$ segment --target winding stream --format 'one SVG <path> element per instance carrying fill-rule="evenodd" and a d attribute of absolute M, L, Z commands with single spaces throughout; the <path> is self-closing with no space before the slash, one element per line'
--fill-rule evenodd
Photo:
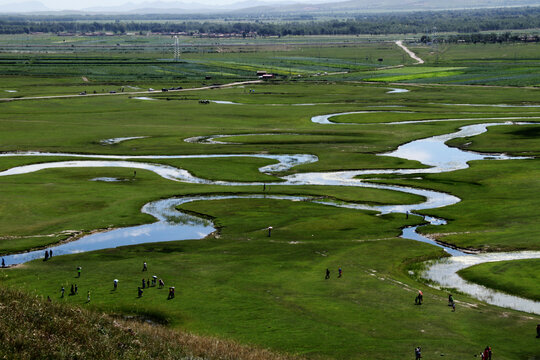
<path fill-rule="evenodd" d="M 506 122 L 502 123 L 488 123 L 463 126 L 456 132 L 413 141 L 400 146 L 394 151 L 379 156 L 389 156 L 418 161 L 428 167 L 423 169 L 388 169 L 301 173 L 281 177 L 282 182 L 271 185 L 329 185 L 365 187 L 403 192 L 422 196 L 425 200 L 417 204 L 377 206 L 298 196 L 270 196 L 258 195 L 202 196 L 166 199 L 145 204 L 142 211 L 155 217 L 158 221 L 154 223 L 92 234 L 70 242 L 51 247 L 56 255 L 69 254 L 143 243 L 203 238 L 215 230 L 211 222 L 176 210 L 176 206 L 193 201 L 223 200 L 237 198 L 262 198 L 292 201 L 309 201 L 325 205 L 376 211 L 382 213 L 398 212 L 405 213 L 452 205 L 460 201 L 458 197 L 438 191 L 401 186 L 371 183 L 357 176 L 374 176 L 384 174 L 419 174 L 447 172 L 468 168 L 467 162 L 473 160 L 491 160 L 528 159 L 524 157 L 513 157 L 502 154 L 483 154 L 451 148 L 445 144 L 448 140 L 478 135 L 485 132 L 489 126 L 519 125 L 523 123 Z M 186 170 L 167 165 L 145 162 L 139 160 L 199 158 L 257 157 L 273 160 L 277 163 L 262 167 L 258 170 L 269 175 L 288 170 L 294 166 L 316 162 L 317 156 L 306 154 L 274 155 L 264 154 L 229 154 L 156 156 L 152 155 L 134 156 L 73 154 L 65 153 L 17 152 L 0 154 L 0 157 L 17 156 L 58 156 L 93 159 L 52 162 L 19 166 L 0 172 L 0 176 L 10 176 L 29 173 L 45 169 L 76 167 L 123 167 L 149 170 L 169 180 L 200 184 L 208 184 L 232 186 L 239 185 L 262 186 L 260 182 L 250 183 L 207 180 L 195 177 Z M 533 313 L 540 314 L 540 303 L 516 297 L 466 282 L 456 275 L 456 271 L 469 266 L 489 261 L 540 258 L 540 252 L 493 253 L 487 254 L 468 254 L 442 245 L 417 233 L 417 227 L 405 228 L 401 237 L 424 242 L 441 247 L 452 256 L 431 266 L 423 276 L 439 283 L 442 287 L 452 287 L 493 304 Z M 18 264 L 42 257 L 44 250 L 3 256 L 7 265 Z M 388 124 L 398 124 L 441 121 L 484 120 L 512 120 L 537 119 L 537 117 L 513 117 L 509 118 L 419 120 L 415 121 L 383 123 Z M 329 124 L 332 117 L 339 115 L 369 113 L 361 111 L 317 116 L 311 118 L 314 123 Z M 192 142 L 211 143 L 217 138 L 236 135 L 216 135 L 188 139 Z M 444 220 L 425 216 L 426 221 L 434 225 L 445 224 Z M 125 140 L 134 138 L 116 138 Z M 264 134 L 251 134 L 259 136 Z"/>

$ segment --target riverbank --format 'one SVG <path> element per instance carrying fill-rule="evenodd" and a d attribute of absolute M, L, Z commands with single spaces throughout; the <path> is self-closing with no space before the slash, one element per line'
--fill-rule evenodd
<path fill-rule="evenodd" d="M 487 287 L 500 290 L 509 294 L 513 294 L 539 302 L 540 302 L 540 290 L 538 287 L 538 279 L 540 260 L 532 260 L 491 262 L 486 264 L 476 265 L 462 270 L 457 273 L 468 281 L 483 285 Z M 521 280 L 518 282 L 514 281 L 517 277 Z"/>
<path fill-rule="evenodd" d="M 536 326 L 538 316 L 492 306 L 464 294 L 453 294 L 458 305 L 455 314 L 447 305 L 447 292 L 425 286 L 407 273 L 415 263 L 445 255 L 439 247 L 398 238 L 403 228 L 421 223 L 421 217 L 391 212 L 391 207 L 403 208 L 425 204 L 426 200 L 417 194 L 394 191 L 402 186 L 459 201 L 435 210 L 431 203 L 418 213 L 448 219 L 448 224 L 424 231 L 448 234 L 450 226 L 471 230 L 471 234 L 494 235 L 476 247 L 535 247 L 521 232 L 536 227 L 535 183 L 530 181 L 536 160 L 472 161 L 469 168 L 438 174 L 422 174 L 428 167 L 417 160 L 375 155 L 390 152 L 407 142 L 457 132 L 459 127 L 485 122 L 480 118 L 537 117 L 537 109 L 465 106 L 438 106 L 431 103 L 469 104 L 471 98 L 497 100 L 491 104 L 517 103 L 534 99 L 528 90 L 452 90 L 415 89 L 406 93 L 387 94 L 388 88 L 348 84 L 315 84 L 309 87 L 292 84 L 254 85 L 255 93 L 236 89 L 215 89 L 210 99 L 244 104 L 212 103 L 205 105 L 170 94 L 170 101 L 139 101 L 117 97 L 103 97 L 99 104 L 86 97 L 63 105 L 63 113 L 57 113 L 57 100 L 46 100 L 51 107 L 36 109 L 38 102 L 8 103 L 2 116 L 10 131 L 0 134 L 3 151 L 32 150 L 55 153 L 111 155 L 313 154 L 319 159 L 272 175 L 274 179 L 287 178 L 288 185 L 252 181 L 259 168 L 277 164 L 273 159 L 218 158 L 159 159 L 159 165 L 181 168 L 212 183 L 173 182 L 147 170 L 111 167 L 45 169 L 31 173 L 0 177 L 2 197 L 1 228 L 13 235 L 58 233 L 58 229 L 83 229 L 130 226 L 154 220 L 139 211 L 145 203 L 159 198 L 256 193 L 260 198 L 233 198 L 196 201 L 180 205 L 181 210 L 211 216 L 220 231 L 219 238 L 154 243 L 62 256 L 46 261 L 33 261 L 18 269 L 2 270 L 2 284 L 51 297 L 57 301 L 84 306 L 86 290 L 92 292 L 92 306 L 111 313 L 123 313 L 167 323 L 172 327 L 315 358 L 374 359 L 410 354 L 415 346 L 422 345 L 425 357 L 470 358 L 488 343 L 505 359 L 523 359 L 534 355 L 536 338 L 524 336 Z M 310 121 L 316 115 L 370 110 L 396 105 L 408 113 L 373 112 L 352 114 L 345 121 L 353 124 L 317 124 Z M 44 161 L 39 156 L 0 158 L 3 169 Z M 236 133 L 222 144 L 187 143 L 184 138 Z M 351 208 L 313 202 L 274 199 L 271 195 L 300 195 L 322 200 L 335 200 Z M 137 298 L 137 287 L 154 275 L 165 280 L 166 289 L 145 288 L 142 298 Z M 400 186 L 379 189 L 350 186 L 368 180 Z M 83 295 L 60 298 L 61 285 L 68 289 L 75 282 Z M 388 121 L 437 119 L 455 119 L 436 122 L 387 125 Z M 105 147 L 99 140 L 145 136 Z M 513 148 L 515 136 L 510 130 L 500 152 Z M 217 185 L 233 177 L 257 184 Z M 424 291 L 425 303 L 416 307 L 413 300 L 418 290 Z M 291 183 L 307 174 L 319 177 L 316 182 Z M 176 299 L 167 301 L 167 286 L 176 286 Z M 118 182 L 91 181 L 97 178 L 132 179 Z M 467 143 L 491 134 L 491 130 L 466 139 Z M 112 279 L 120 279 L 119 288 L 114 293 Z M 463 245 L 478 239 L 472 235 L 462 240 Z M 82 266 L 82 278 L 77 278 L 76 267 Z M 391 174 L 393 168 L 412 172 Z M 99 106 L 100 113 L 87 111 L 93 106 Z M 46 160 L 84 160 L 52 157 Z M 143 261 L 148 263 L 148 272 L 142 272 Z M 521 126 L 507 125 L 507 129 L 520 130 Z M 378 208 L 385 206 L 385 214 L 378 214 Z M 495 233 L 507 229 L 504 238 Z M 331 278 L 323 279 L 327 267 Z M 51 136 L 29 136 L 40 132 Z M 344 276 L 336 277 L 340 266 Z M 5 239 L 6 246 L 16 245 Z"/>

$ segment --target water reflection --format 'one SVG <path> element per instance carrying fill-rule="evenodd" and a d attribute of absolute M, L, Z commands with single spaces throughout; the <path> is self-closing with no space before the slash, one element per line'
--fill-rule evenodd
<path fill-rule="evenodd" d="M 54 256 L 78 253 L 117 247 L 147 243 L 203 238 L 215 230 L 210 221 L 175 210 L 175 206 L 194 199 L 185 199 L 170 199 L 151 202 L 143 207 L 142 212 L 152 215 L 160 221 L 154 223 L 102 232 L 84 236 L 78 240 L 47 248 L 53 251 Z M 18 264 L 44 257 L 44 249 L 25 253 L 3 256 L 6 265 Z"/>
<path fill-rule="evenodd" d="M 406 89 L 396 88 L 390 88 L 390 91 L 385 92 L 388 94 L 401 93 L 406 93 L 410 91 L 411 90 Z"/>
<path fill-rule="evenodd" d="M 211 222 L 176 210 L 176 206 L 191 201 L 203 201 L 242 198 L 263 198 L 296 201 L 310 201 L 321 204 L 363 210 L 372 210 L 382 213 L 399 212 L 404 213 L 452 205 L 460 201 L 456 196 L 436 191 L 402 186 L 371 183 L 357 177 L 390 174 L 419 174 L 447 172 L 467 168 L 470 160 L 488 160 L 527 159 L 523 157 L 514 157 L 503 154 L 482 154 L 449 147 L 444 143 L 451 139 L 479 135 L 492 126 L 526 124 L 507 122 L 469 125 L 461 128 L 457 132 L 418 140 L 399 146 L 395 151 L 380 155 L 418 161 L 426 168 L 415 169 L 385 169 L 300 173 L 281 177 L 281 185 L 323 185 L 364 187 L 403 192 L 420 196 L 425 200 L 416 204 L 396 205 L 373 205 L 350 203 L 325 199 L 294 196 L 235 195 L 227 196 L 201 196 L 161 200 L 145 205 L 142 210 L 158 219 L 156 223 L 109 231 L 86 236 L 78 240 L 53 247 L 55 255 L 69 254 L 143 243 L 203 238 L 215 230 Z M 275 164 L 262 167 L 258 171 L 270 174 L 288 170 L 295 166 L 316 162 L 318 157 L 307 154 L 279 155 L 261 154 L 216 154 L 212 155 L 130 156 L 26 152 L 22 153 L 4 153 L 0 156 L 67 156 L 100 160 L 83 160 L 63 161 L 19 166 L 0 172 L 0 176 L 9 176 L 28 173 L 45 169 L 72 167 L 123 167 L 149 170 L 169 180 L 200 184 L 262 186 L 260 182 L 243 183 L 238 182 L 214 181 L 195 177 L 186 170 L 166 165 L 126 160 L 155 159 L 255 157 L 276 160 Z M 493 304 L 530 312 L 539 313 L 539 303 L 513 297 L 464 281 L 455 273 L 460 269 L 483 262 L 519 259 L 540 258 L 540 252 L 501 253 L 472 255 L 447 247 L 417 233 L 417 226 L 404 229 L 402 237 L 439 246 L 453 256 L 430 267 L 425 276 L 447 287 L 455 288 Z M 3 257 L 7 265 L 16 264 L 42 257 L 44 250 L 11 255 Z M 333 124 L 329 118 L 340 115 L 373 113 L 368 110 L 316 116 L 311 121 L 320 124 Z M 480 121 L 484 119 L 443 119 L 380 123 L 385 125 L 444 121 L 469 120 Z M 193 142 L 210 143 L 221 143 L 213 139 L 235 135 L 214 135 L 188 139 Z M 539 117 L 513 117 L 509 118 L 484 118 L 491 120 L 506 120 L 535 119 Z M 445 220 L 428 217 L 424 219 L 433 225 L 445 224 Z M 274 134 L 238 134 L 242 136 L 257 136 Z M 130 138 L 115 138 L 125 140 Z"/>
<path fill-rule="evenodd" d="M 438 283 L 440 287 L 453 288 L 470 295 L 478 299 L 497 306 L 510 308 L 531 313 L 540 314 L 540 302 L 522 298 L 497 291 L 478 284 L 471 283 L 461 278 L 457 273 L 458 271 L 471 266 L 487 262 L 527 259 L 540 259 L 540 251 L 524 251 L 520 252 L 486 253 L 464 256 L 455 256 L 441 260 L 430 266 L 424 274 L 425 277 Z"/>
<path fill-rule="evenodd" d="M 103 145 L 111 145 L 118 144 L 118 143 L 130 140 L 146 138 L 149 136 L 135 136 L 133 137 L 122 137 L 107 139 L 102 140 L 99 142 Z"/>

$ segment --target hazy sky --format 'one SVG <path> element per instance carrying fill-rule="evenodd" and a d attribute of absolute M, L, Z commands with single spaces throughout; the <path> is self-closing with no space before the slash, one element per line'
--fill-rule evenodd
<path fill-rule="evenodd" d="M 140 3 L 158 1 L 168 3 L 178 3 L 180 2 L 213 5 L 221 5 L 245 1 L 247 0 L 200 0 L 196 1 L 192 0 L 180 0 L 176 1 L 166 0 L 34 0 L 40 2 L 47 7 L 53 10 L 82 9 L 91 7 L 112 6 L 116 6 L 128 3 L 138 4 Z M 0 0 L 0 4 L 5 3 L 16 3 L 18 0 Z M 283 0 L 260 0 L 267 2 L 286 2 Z M 295 0 L 294 2 L 321 2 L 323 1 Z M 331 2 L 342 1 L 344 0 L 329 0 L 323 2 Z M 32 0 L 25 0 L 30 1 Z"/>

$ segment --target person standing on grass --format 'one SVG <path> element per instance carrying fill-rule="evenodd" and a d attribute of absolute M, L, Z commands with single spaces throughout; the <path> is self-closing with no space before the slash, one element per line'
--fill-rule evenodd
<path fill-rule="evenodd" d="M 538 324 L 536 328 L 537 335 L 536 338 L 540 338 L 540 324 Z"/>
<path fill-rule="evenodd" d="M 45 261 L 47 261 L 49 256 L 49 255 L 48 251 L 45 251 L 44 260 Z"/>
<path fill-rule="evenodd" d="M 83 267 L 79 266 L 77 268 L 78 274 L 79 279 L 81 276 L 81 272 L 82 268 Z"/>
<path fill-rule="evenodd" d="M 75 295 L 74 285 L 72 283 L 71 286 L 70 295 Z"/>
<path fill-rule="evenodd" d="M 63 298 L 64 297 L 65 289 L 62 285 L 61 290 L 61 298 Z"/>
<path fill-rule="evenodd" d="M 118 283 L 118 279 L 114 279 L 113 283 L 114 289 L 115 290 L 117 290 Z"/>
<path fill-rule="evenodd" d="M 147 263 L 145 262 L 143 263 L 143 267 L 142 271 L 147 271 Z"/>
<path fill-rule="evenodd" d="M 3 268 L 7 267 L 5 265 L 5 261 L 3 257 L 2 260 L 2 268 Z"/>
<path fill-rule="evenodd" d="M 418 293 L 417 297 L 415 299 L 415 304 L 420 305 L 422 304 L 423 296 L 423 294 L 421 290 L 419 290 Z"/>
<path fill-rule="evenodd" d="M 143 289 L 142 291 L 141 287 L 138 287 L 138 296 L 139 298 L 142 297 L 143 293 Z"/>
<path fill-rule="evenodd" d="M 419 346 L 415 348 L 415 358 L 416 360 L 421 359 L 422 355 L 421 357 L 421 349 Z"/>
<path fill-rule="evenodd" d="M 326 272 L 325 279 L 329 279 L 330 277 L 330 271 L 327 267 Z"/>
<path fill-rule="evenodd" d="M 342 276 L 342 269 L 340 266 L 338 269 L 338 278 L 341 278 Z"/>
<path fill-rule="evenodd" d="M 450 294 L 449 293 L 448 302 L 448 306 L 451 306 L 452 308 L 452 312 L 455 312 L 456 306 L 452 295 Z"/>
<path fill-rule="evenodd" d="M 87 303 L 89 303 L 91 298 L 90 295 L 90 291 L 88 291 L 87 294 Z"/>
<path fill-rule="evenodd" d="M 142 287 L 144 290 L 146 283 L 146 282 L 144 278 L 142 280 Z"/>

